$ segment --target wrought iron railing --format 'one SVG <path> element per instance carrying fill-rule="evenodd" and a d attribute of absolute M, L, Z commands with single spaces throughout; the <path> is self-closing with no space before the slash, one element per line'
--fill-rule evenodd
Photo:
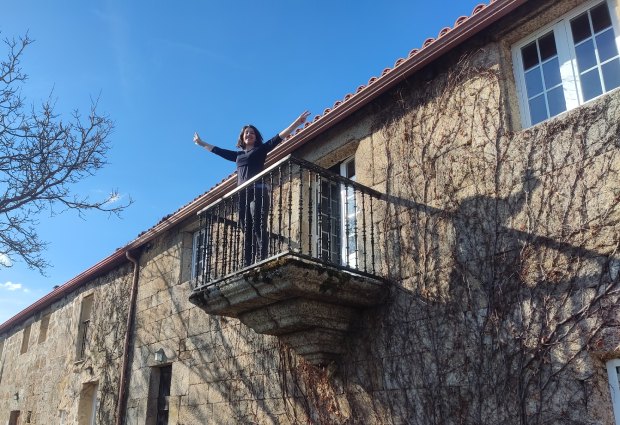
<path fill-rule="evenodd" d="M 304 160 L 289 156 L 270 167 L 257 176 L 199 212 L 200 230 L 195 239 L 194 254 L 195 287 L 209 286 L 223 278 L 262 261 L 286 253 L 291 253 L 330 265 L 373 276 L 378 274 L 377 249 L 379 220 L 377 210 L 384 209 L 385 200 L 381 193 Z"/>

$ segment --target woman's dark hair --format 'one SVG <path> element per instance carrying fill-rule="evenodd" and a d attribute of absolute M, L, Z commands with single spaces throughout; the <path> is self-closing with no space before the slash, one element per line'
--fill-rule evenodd
<path fill-rule="evenodd" d="M 241 130 L 238 140 L 237 145 L 237 147 L 241 149 L 245 149 L 246 145 L 243 139 L 244 131 L 249 128 L 253 129 L 256 137 L 254 146 L 256 147 L 262 144 L 263 142 L 263 138 L 261 134 L 257 128 L 255 126 L 251 125 L 245 125 Z"/>

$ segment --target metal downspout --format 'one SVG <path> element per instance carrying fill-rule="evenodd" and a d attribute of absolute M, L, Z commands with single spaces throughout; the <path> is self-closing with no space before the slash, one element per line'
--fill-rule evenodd
<path fill-rule="evenodd" d="M 129 363 L 129 352 L 131 340 L 131 336 L 135 317 L 135 313 L 139 276 L 139 265 L 138 260 L 131 256 L 130 251 L 126 251 L 126 258 L 132 263 L 134 267 L 129 309 L 127 317 L 126 330 L 123 352 L 123 358 L 120 379 L 116 419 L 116 425 L 123 425 L 125 421 L 125 413 L 127 401 L 127 395 Z"/>

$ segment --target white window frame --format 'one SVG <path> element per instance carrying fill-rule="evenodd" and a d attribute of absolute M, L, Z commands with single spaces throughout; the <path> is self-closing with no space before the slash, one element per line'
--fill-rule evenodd
<path fill-rule="evenodd" d="M 338 237 L 340 242 L 339 252 L 341 265 L 357 268 L 358 264 L 358 260 L 356 251 L 354 246 L 347 252 L 346 224 L 349 218 L 346 209 L 347 205 L 346 201 L 347 191 L 344 184 L 338 184 L 339 207 L 339 223 L 339 233 Z M 313 231 L 313 245 L 312 250 L 317 257 L 321 258 L 322 254 L 319 250 L 319 239 L 321 236 L 321 230 L 318 226 L 319 221 L 317 216 L 318 210 L 315 212 L 316 222 Z M 348 164 L 355 161 L 355 155 L 343 159 L 339 164 L 338 174 L 342 177 L 348 178 L 353 181 L 356 181 L 356 174 L 351 178 L 347 176 L 347 170 Z M 320 202 L 318 198 L 318 189 L 313 190 L 313 201 L 315 206 Z M 355 212 L 354 223 L 357 224 L 357 217 L 360 213 L 360 209 L 356 207 Z M 315 180 L 315 185 L 320 184 L 320 176 L 316 182 Z M 353 233 L 356 230 L 351 228 L 348 230 Z M 331 256 L 334 251 L 329 253 Z"/>
<path fill-rule="evenodd" d="M 541 123 L 563 114 L 584 104 L 595 100 L 608 93 L 619 90 L 615 88 L 587 101 L 583 100 L 575 49 L 570 26 L 570 20 L 592 8 L 602 3 L 606 3 L 610 14 L 617 48 L 620 53 L 620 25 L 616 11 L 616 0 L 591 0 L 572 10 L 551 24 L 544 27 L 513 45 L 512 50 L 513 66 L 520 109 L 522 125 L 527 128 L 532 126 L 526 89 L 521 52 L 522 48 L 551 31 L 554 32 L 562 82 L 566 104 L 566 111 L 542 121 Z"/>
<path fill-rule="evenodd" d="M 614 416 L 615 424 L 620 425 L 620 374 L 617 368 L 620 367 L 620 359 L 617 358 L 610 360 L 606 363 L 608 375 L 608 379 L 610 391 L 610 396 L 612 401 Z"/>
<path fill-rule="evenodd" d="M 358 264 L 357 251 L 357 247 L 355 246 L 347 252 L 348 241 L 346 231 L 346 225 L 351 224 L 348 220 L 352 220 L 353 229 L 349 225 L 349 233 L 357 231 L 357 217 L 360 211 L 355 204 L 354 217 L 350 217 L 347 210 L 348 202 L 348 195 L 346 186 L 341 184 L 341 252 L 341 257 L 343 260 L 343 264 L 350 267 L 357 268 Z M 355 161 L 355 157 L 351 156 L 345 160 L 340 164 L 340 175 L 350 179 L 352 181 L 356 181 L 356 177 L 357 171 L 354 169 L 355 174 L 351 177 L 347 176 L 347 172 L 348 164 Z M 353 191 L 353 195 L 355 198 L 355 191 Z M 358 165 L 355 162 L 354 166 Z"/>

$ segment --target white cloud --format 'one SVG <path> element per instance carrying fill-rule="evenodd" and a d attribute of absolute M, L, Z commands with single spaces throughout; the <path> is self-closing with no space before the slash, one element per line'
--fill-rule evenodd
<path fill-rule="evenodd" d="M 22 284 L 18 283 L 15 283 L 8 281 L 4 283 L 0 283 L 0 288 L 5 289 L 9 291 L 15 291 L 21 289 L 22 289 Z"/>
<path fill-rule="evenodd" d="M 109 198 L 106 204 L 113 204 L 119 202 L 123 197 L 123 196 L 117 193 L 113 193 L 109 195 Z"/>
<path fill-rule="evenodd" d="M 10 258 L 6 254 L 0 253 L 0 266 L 10 267 L 12 266 L 12 262 Z"/>

